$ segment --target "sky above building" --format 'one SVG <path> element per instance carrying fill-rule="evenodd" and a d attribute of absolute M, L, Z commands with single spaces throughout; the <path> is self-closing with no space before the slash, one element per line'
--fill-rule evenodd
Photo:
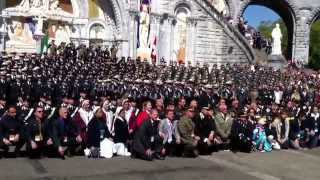
<path fill-rule="evenodd" d="M 256 28 L 259 26 L 260 22 L 265 21 L 275 21 L 279 19 L 280 18 L 279 15 L 272 10 L 263 6 L 251 5 L 245 10 L 244 17 L 247 22 L 248 20 L 248 24 Z"/>

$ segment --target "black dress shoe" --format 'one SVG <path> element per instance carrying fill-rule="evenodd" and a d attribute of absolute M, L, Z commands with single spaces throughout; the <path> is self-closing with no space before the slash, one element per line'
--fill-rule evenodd
<path fill-rule="evenodd" d="M 161 154 L 155 153 L 154 156 L 155 159 L 161 160 L 165 160 L 165 157 L 160 155 Z"/>

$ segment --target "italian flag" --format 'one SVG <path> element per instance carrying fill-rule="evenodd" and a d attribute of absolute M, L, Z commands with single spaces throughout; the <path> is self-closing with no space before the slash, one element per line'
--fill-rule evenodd
<path fill-rule="evenodd" d="M 48 48 L 49 42 L 48 43 L 49 39 L 48 34 L 46 34 L 41 40 L 41 49 L 40 53 L 43 54 L 41 53 L 47 52 Z"/>

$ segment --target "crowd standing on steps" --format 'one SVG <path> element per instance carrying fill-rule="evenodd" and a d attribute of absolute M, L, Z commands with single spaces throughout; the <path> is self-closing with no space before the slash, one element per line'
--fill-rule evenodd
<path fill-rule="evenodd" d="M 257 151 L 262 152 L 292 148 L 298 150 L 318 147 L 319 141 L 320 115 L 319 111 L 320 95 L 320 73 L 307 71 L 289 66 L 281 70 L 275 70 L 271 68 L 253 64 L 226 64 L 220 65 L 210 64 L 181 64 L 163 61 L 159 64 L 151 64 L 146 60 L 126 58 L 117 58 L 114 49 L 110 51 L 106 49 L 62 44 L 58 47 L 51 45 L 49 54 L 9 54 L 2 52 L 0 58 L 0 148 L 1 157 L 16 156 L 28 156 L 32 158 L 50 157 L 61 158 L 82 155 L 95 158 L 101 157 L 126 156 L 148 160 L 163 159 L 168 156 L 196 157 L 200 154 L 209 154 L 222 150 L 249 152 Z"/>

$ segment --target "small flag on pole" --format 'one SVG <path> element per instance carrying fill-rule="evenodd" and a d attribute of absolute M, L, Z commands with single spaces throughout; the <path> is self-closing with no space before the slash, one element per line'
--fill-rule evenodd
<path fill-rule="evenodd" d="M 157 37 L 155 37 L 152 45 L 151 58 L 153 64 L 157 63 L 156 62 L 157 54 L 157 47 L 156 49 L 157 41 Z"/>

